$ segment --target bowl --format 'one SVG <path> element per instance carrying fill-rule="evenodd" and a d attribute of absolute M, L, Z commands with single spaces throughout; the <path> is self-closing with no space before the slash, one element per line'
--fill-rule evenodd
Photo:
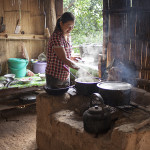
<path fill-rule="evenodd" d="M 23 78 L 19 80 L 20 82 L 24 84 L 28 84 L 32 82 L 33 79 L 31 78 Z"/>
<path fill-rule="evenodd" d="M 15 74 L 5 74 L 4 77 L 7 78 L 13 78 L 14 79 L 15 78 Z"/>
<path fill-rule="evenodd" d="M 45 74 L 39 74 L 39 77 L 42 79 L 40 80 L 45 80 Z"/>

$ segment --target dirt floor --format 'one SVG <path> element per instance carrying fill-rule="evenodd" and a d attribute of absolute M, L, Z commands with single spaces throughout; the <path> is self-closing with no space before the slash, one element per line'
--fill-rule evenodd
<path fill-rule="evenodd" d="M 23 108 L 18 108 L 0 111 L 0 150 L 37 150 L 36 141 L 36 109 L 35 105 L 34 105 Z"/>

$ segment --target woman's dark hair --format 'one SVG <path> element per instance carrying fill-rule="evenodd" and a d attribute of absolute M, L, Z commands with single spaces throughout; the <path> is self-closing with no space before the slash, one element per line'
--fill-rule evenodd
<path fill-rule="evenodd" d="M 70 12 L 66 12 L 64 13 L 63 13 L 61 17 L 58 19 L 56 24 L 55 31 L 58 30 L 62 31 L 61 30 L 60 23 L 62 21 L 63 24 L 69 21 L 74 21 L 75 19 L 74 15 Z"/>

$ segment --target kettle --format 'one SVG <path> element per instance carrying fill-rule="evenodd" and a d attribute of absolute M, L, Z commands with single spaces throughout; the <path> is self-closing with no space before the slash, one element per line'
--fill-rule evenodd
<path fill-rule="evenodd" d="M 99 93 L 93 93 L 90 98 L 91 99 L 90 108 L 83 113 L 83 118 L 84 130 L 90 133 L 98 134 L 99 133 L 103 133 L 107 131 L 108 131 L 108 130 L 111 126 L 111 116 L 110 109 L 105 105 L 101 96 Z M 99 104 L 94 103 L 93 105 L 94 100 L 99 102 Z"/>

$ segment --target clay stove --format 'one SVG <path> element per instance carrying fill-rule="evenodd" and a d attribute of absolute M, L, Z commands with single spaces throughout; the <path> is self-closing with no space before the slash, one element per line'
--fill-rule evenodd
<path fill-rule="evenodd" d="M 99 134 L 96 139 L 94 134 L 90 134 L 85 131 L 84 132 L 82 117 L 77 113 L 77 109 L 84 105 L 84 104 L 89 102 L 89 98 L 85 96 L 77 95 L 71 95 L 67 93 L 63 95 L 59 96 L 54 96 L 46 94 L 48 93 L 43 93 L 37 96 L 37 120 L 36 139 L 39 150 L 89 150 L 133 150 L 149 150 L 150 144 L 150 130 L 149 121 L 150 109 L 150 94 L 144 90 L 133 88 L 131 93 L 133 97 L 136 97 L 133 102 L 139 103 L 139 100 L 142 105 L 142 100 L 145 105 L 140 107 L 145 109 L 135 108 L 129 111 L 129 113 L 121 111 L 117 111 L 117 118 L 111 126 L 111 129 L 107 133 L 103 134 Z M 115 120 L 116 115 L 111 117 Z"/>

